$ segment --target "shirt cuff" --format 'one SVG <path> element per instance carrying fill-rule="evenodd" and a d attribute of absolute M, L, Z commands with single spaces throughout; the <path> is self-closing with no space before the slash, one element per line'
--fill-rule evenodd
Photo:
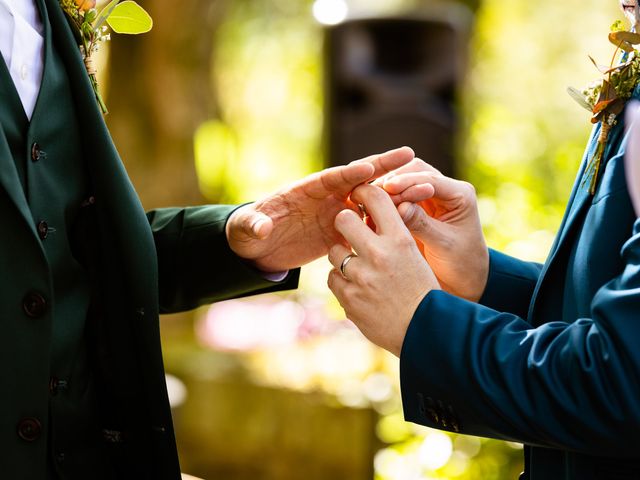
<path fill-rule="evenodd" d="M 265 279 L 269 281 L 279 283 L 277 282 L 282 282 L 289 274 L 289 270 L 285 270 L 287 271 L 277 272 L 270 272 L 258 271 L 259 274 Z"/>

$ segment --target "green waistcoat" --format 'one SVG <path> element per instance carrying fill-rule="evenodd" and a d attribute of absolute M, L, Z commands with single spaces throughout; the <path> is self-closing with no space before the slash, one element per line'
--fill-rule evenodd
<path fill-rule="evenodd" d="M 31 312 L 27 312 L 34 323 L 42 322 L 42 336 L 46 335 L 50 327 L 51 336 L 49 348 L 50 370 L 48 417 L 28 416 L 18 427 L 18 442 L 45 442 L 48 456 L 40 459 L 46 464 L 31 466 L 41 471 L 47 470 L 49 478 L 68 479 L 68 473 L 90 464 L 94 467 L 103 463 L 104 452 L 94 411 L 96 407 L 91 386 L 91 372 L 83 339 L 90 300 L 89 276 L 77 257 L 83 245 L 76 245 L 75 231 L 82 210 L 91 207 L 94 201 L 89 189 L 80 136 L 82 129 L 76 117 L 69 79 L 52 39 L 45 7 L 39 3 L 45 29 L 45 56 L 43 77 L 38 99 L 30 123 L 26 116 L 6 65 L 0 61 L 0 123 L 3 127 L 31 214 L 50 269 L 53 290 L 46 307 L 51 313 L 49 318 L 39 318 L 41 298 L 35 295 L 31 300 Z M 109 478 L 108 468 L 102 468 L 105 478 Z"/>

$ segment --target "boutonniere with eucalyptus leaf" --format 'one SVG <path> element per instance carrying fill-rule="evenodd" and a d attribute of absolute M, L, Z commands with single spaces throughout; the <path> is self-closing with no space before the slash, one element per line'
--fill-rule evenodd
<path fill-rule="evenodd" d="M 589 182 L 589 191 L 592 196 L 595 190 L 602 160 L 612 127 L 617 123 L 617 117 L 623 110 L 626 103 L 631 97 L 634 90 L 640 81 L 640 52 L 634 46 L 640 44 L 640 34 L 625 30 L 622 21 L 612 24 L 609 40 L 616 48 L 609 66 L 599 65 L 593 58 L 589 57 L 592 62 L 604 77 L 581 91 L 572 87 L 568 89 L 569 94 L 582 106 L 592 113 L 591 123 L 595 124 L 600 123 L 601 129 L 594 154 L 589 160 L 585 171 L 583 183 Z"/>
<path fill-rule="evenodd" d="M 60 0 L 60 5 L 69 18 L 74 31 L 86 69 L 98 103 L 103 114 L 107 114 L 108 110 L 101 96 L 96 76 L 97 72 L 93 62 L 93 55 L 99 48 L 101 43 L 110 40 L 109 26 L 114 33 L 129 34 L 139 34 L 149 32 L 153 25 L 152 19 L 146 11 L 134 1 L 128 0 L 123 1 L 117 0 L 112 0 L 98 12 L 96 8 L 96 0 Z"/>

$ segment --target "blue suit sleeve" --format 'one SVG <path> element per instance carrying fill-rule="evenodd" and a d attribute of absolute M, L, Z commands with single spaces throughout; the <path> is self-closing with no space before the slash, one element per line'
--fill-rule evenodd
<path fill-rule="evenodd" d="M 489 275 L 486 288 L 479 303 L 498 311 L 512 313 L 526 319 L 528 309 L 536 285 L 543 266 L 537 263 L 522 261 L 494 250 L 490 249 L 490 264 Z"/>
<path fill-rule="evenodd" d="M 404 412 L 407 420 L 433 427 L 474 435 L 511 440 L 533 445 L 617 457 L 637 456 L 637 435 L 640 430 L 640 348 L 640 221 L 636 221 L 633 235 L 624 245 L 621 252 L 625 265 L 623 273 L 603 286 L 592 299 L 591 318 L 580 318 L 571 323 L 553 322 L 534 328 L 520 317 L 466 301 L 440 291 L 433 291 L 424 298 L 413 318 L 406 335 L 401 356 L 401 378 Z"/>

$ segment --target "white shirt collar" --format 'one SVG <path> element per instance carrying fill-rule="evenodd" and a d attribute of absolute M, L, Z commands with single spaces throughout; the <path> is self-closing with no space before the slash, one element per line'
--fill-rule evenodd
<path fill-rule="evenodd" d="M 44 29 L 37 6 L 33 0 L 20 0 L 14 1 L 0 0 L 0 51 L 8 69 L 28 118 L 31 119 L 40 89 L 44 65 Z"/>

